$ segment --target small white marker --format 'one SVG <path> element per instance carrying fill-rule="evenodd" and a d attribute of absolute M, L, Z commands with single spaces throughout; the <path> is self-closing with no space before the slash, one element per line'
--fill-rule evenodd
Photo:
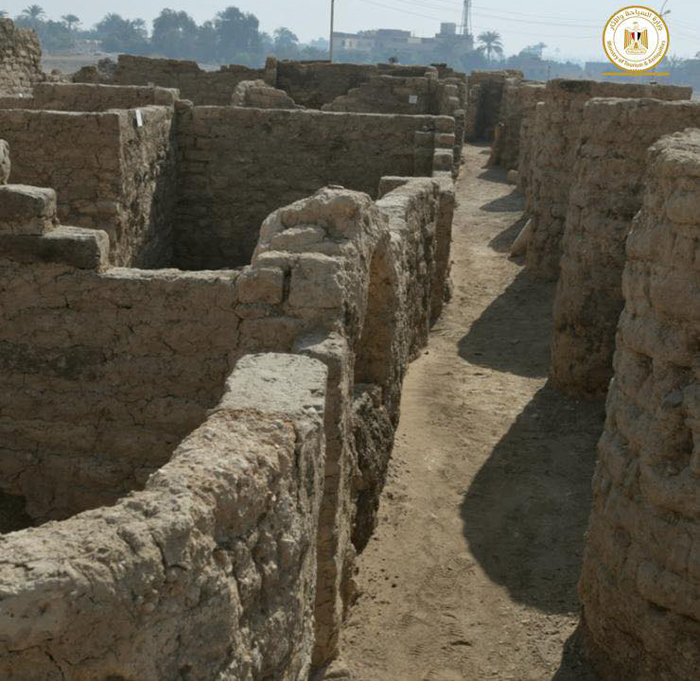
<path fill-rule="evenodd" d="M 409 103 L 412 104 L 417 104 L 418 102 L 418 96 L 416 95 L 409 95 Z"/>
<path fill-rule="evenodd" d="M 143 119 L 142 114 L 140 109 L 136 109 L 135 114 L 137 127 L 143 127 Z"/>

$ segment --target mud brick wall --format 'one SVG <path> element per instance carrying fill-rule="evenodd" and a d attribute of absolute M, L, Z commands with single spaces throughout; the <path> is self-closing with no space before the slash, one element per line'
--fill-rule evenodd
<path fill-rule="evenodd" d="M 613 373 L 612 362 L 617 324 L 624 303 L 622 293 L 622 274 L 625 263 L 625 242 L 634 217 L 642 206 L 648 148 L 663 135 L 690 127 L 700 127 L 700 102 L 665 102 L 649 99 L 642 100 L 592 99 L 584 108 L 581 129 L 581 142 L 576 157 L 563 242 L 563 254 L 554 311 L 551 376 L 558 387 L 579 394 L 605 393 Z"/>
<path fill-rule="evenodd" d="M 27 95 L 31 94 L 32 87 L 43 79 L 43 74 L 41 68 L 41 46 L 37 35 L 32 29 L 17 28 L 11 20 L 0 18 L 0 97 L 6 96 Z"/>
<path fill-rule="evenodd" d="M 158 59 L 128 55 L 119 55 L 117 67 L 109 79 L 109 84 L 120 85 L 138 85 L 145 86 L 152 85 L 179 90 L 182 98 L 187 99 L 199 105 L 213 105 L 226 106 L 230 104 L 232 95 L 239 82 L 260 79 L 274 85 L 274 68 L 253 69 L 238 65 L 222 66 L 219 71 L 203 71 L 195 62 L 166 59 Z"/>
<path fill-rule="evenodd" d="M 500 123 L 502 127 L 499 139 L 500 145 L 493 157 L 493 162 L 509 170 L 518 169 L 521 155 L 521 138 L 527 138 L 528 132 L 537 103 L 543 99 L 545 87 L 544 83 L 522 82 L 516 79 L 508 79 L 504 87 L 500 115 Z"/>
<path fill-rule="evenodd" d="M 525 198 L 525 213 L 532 216 L 534 212 L 534 193 L 529 189 L 532 185 L 534 172 L 533 161 L 537 155 L 538 147 L 541 141 L 536 135 L 543 129 L 542 121 L 546 115 L 544 102 L 537 102 L 529 114 L 522 119 L 520 133 L 518 167 L 518 185 Z"/>
<path fill-rule="evenodd" d="M 183 678 L 278 679 L 288 681 L 309 677 L 314 638 L 313 621 L 316 574 L 316 543 L 324 457 L 323 423 L 327 370 L 319 361 L 292 355 L 262 355 L 243 357 L 232 374 L 221 402 L 178 448 L 171 460 L 150 479 L 145 489 L 111 507 L 90 511 L 67 521 L 0 537 L 0 599 L 0 676 L 4 679 L 75 678 L 76 670 L 86 679 L 167 679 Z M 151 456 L 147 446 L 140 446 L 142 457 Z"/>
<path fill-rule="evenodd" d="M 59 218 L 63 224 L 106 230 L 112 246 L 110 255 L 113 264 L 149 267 L 161 265 L 170 261 L 171 239 L 170 233 L 175 195 L 175 152 L 172 107 L 147 107 L 142 109 L 143 127 L 137 127 L 135 111 L 115 111 L 104 113 L 69 113 L 21 110 L 0 110 L 0 131 L 11 147 L 13 162 L 11 180 L 15 183 L 50 187 L 57 190 Z"/>
<path fill-rule="evenodd" d="M 559 274 L 559 265 L 562 253 L 562 240 L 572 178 L 572 172 L 579 140 L 583 109 L 587 101 L 594 97 L 638 98 L 649 97 L 664 100 L 679 100 L 690 99 L 692 89 L 672 86 L 602 83 L 590 81 L 564 80 L 559 79 L 547 82 L 543 109 L 537 116 L 537 124 L 533 131 L 535 143 L 531 163 L 532 173 L 526 189 L 530 195 L 527 201 L 528 207 L 532 212 L 532 232 L 528 243 L 526 263 L 526 269 L 539 279 L 557 281 Z"/>
<path fill-rule="evenodd" d="M 351 64 L 324 62 L 311 62 L 279 61 L 277 65 L 276 86 L 289 94 L 296 103 L 314 109 L 321 109 L 324 104 L 329 104 L 339 97 L 348 93 L 351 89 L 359 87 L 363 83 L 368 82 L 371 77 L 379 74 L 379 67 L 375 65 Z"/>
<path fill-rule="evenodd" d="M 287 93 L 283 91 L 268 85 L 262 80 L 255 81 L 243 81 L 237 85 L 232 96 L 231 103 L 232 106 L 238 106 L 268 109 L 274 108 L 281 109 L 293 109 L 300 108 Z"/>
<path fill-rule="evenodd" d="M 57 248 L 77 249 L 74 239 L 82 235 L 62 229 L 39 244 L 28 243 L 29 238 L 3 236 L 0 240 L 0 298 L 4 319 L 0 336 L 0 367 L 3 389 L 0 399 L 0 483 L 5 493 L 26 498 L 28 514 L 38 521 L 66 517 L 85 509 L 113 503 L 130 490 L 141 488 L 149 474 L 167 461 L 177 443 L 203 420 L 207 410 L 216 404 L 231 366 L 231 354 L 236 345 L 238 318 L 233 312 L 235 275 L 227 272 L 189 275 L 166 270 L 154 271 L 117 269 L 101 274 L 93 270 L 40 260 L 55 258 Z M 86 237 L 104 233 L 78 229 Z"/>
<path fill-rule="evenodd" d="M 371 77 L 368 82 L 364 83 L 322 107 L 323 111 L 334 111 L 420 115 L 436 113 L 438 84 L 437 78 L 396 77 L 396 76 L 381 75 Z M 415 98 L 415 102 L 411 102 L 411 98 Z"/>
<path fill-rule="evenodd" d="M 169 545 L 170 525 L 140 525 L 160 542 L 153 559 L 165 563 L 168 585 L 133 583 L 130 566 L 141 571 L 139 543 L 125 517 L 107 515 L 122 534 L 131 561 L 102 591 L 113 596 L 93 596 L 81 607 L 69 562 L 84 549 L 83 536 L 96 541 L 112 534 L 86 530 L 75 543 L 63 543 L 71 553 L 53 553 L 50 531 L 73 533 L 73 523 L 113 512 L 105 509 L 14 537 L 41 536 L 37 545 L 23 545 L 22 561 L 58 554 L 69 575 L 65 591 L 62 573 L 48 567 L 57 611 L 68 612 L 72 623 L 28 641 L 26 631 L 15 623 L 42 599 L 43 589 L 33 576 L 12 589 L 11 616 L 0 618 L 0 671 L 63 664 L 66 654 L 86 662 L 95 676 L 123 675 L 127 661 L 137 678 L 165 677 L 189 655 L 194 666 L 212 654 L 222 665 L 232 658 L 252 665 L 252 678 L 306 678 L 309 654 L 288 648 L 297 645 L 298 619 L 289 619 L 290 604 L 315 603 L 315 660 L 320 665 L 336 655 L 339 631 L 349 599 L 354 557 L 372 529 L 397 420 L 401 383 L 408 364 L 426 340 L 429 319 L 440 312 L 435 297 L 446 290 L 454 193 L 449 173 L 436 178 L 394 178 L 375 205 L 367 194 L 329 187 L 266 218 L 252 264 L 237 271 L 191 273 L 108 268 L 108 241 L 105 233 L 55 225 L 53 191 L 13 186 L 0 189 L 14 195 L 14 201 L 0 201 L 0 308 L 7 314 L 0 341 L 8 355 L 0 369 L 7 391 L 0 405 L 0 441 L 10 446 L 0 453 L 2 489 L 26 498 L 34 518 L 61 517 L 86 507 L 56 508 L 57 503 L 108 504 L 125 491 L 140 489 L 147 474 L 167 461 L 181 429 L 199 425 L 223 391 L 223 379 L 235 360 L 248 352 L 293 352 L 320 360 L 329 368 L 324 426 L 327 445 L 317 539 L 318 565 L 316 588 L 281 578 L 296 573 L 297 555 L 305 555 L 303 537 L 289 532 L 284 509 L 307 509 L 307 505 L 287 502 L 284 473 L 252 485 L 247 478 L 233 477 L 209 444 L 220 441 L 216 430 L 183 446 L 188 458 L 201 448 L 227 482 L 213 483 L 199 459 L 186 462 L 201 478 L 183 480 L 179 495 L 167 491 L 176 508 L 190 510 L 189 489 L 200 502 L 224 486 L 227 492 L 214 513 L 247 547 L 232 542 L 219 524 L 212 527 L 220 548 L 196 553 L 188 539 L 188 520 L 157 499 L 141 514 L 159 523 L 174 521 L 183 554 L 201 556 L 192 564 Z M 216 574 L 214 563 L 238 581 L 234 594 L 243 598 L 244 621 L 210 581 L 212 598 L 202 598 L 187 569 L 179 579 L 177 565 L 191 565 L 195 576 Z M 120 584 L 139 614 L 121 629 L 124 639 L 105 661 L 102 630 L 114 645 L 113 621 L 122 611 Z M 257 453 L 256 438 L 271 442 L 271 429 L 266 424 L 251 440 L 235 437 L 241 451 Z M 273 493 L 262 513 L 247 496 L 249 486 Z M 264 392 L 249 375 L 242 380 L 242 400 Z M 137 631 L 151 628 L 159 623 L 153 648 L 141 646 Z M 108 565 L 120 564 L 120 557 L 90 543 L 87 556 L 104 555 Z M 218 408 L 259 409 L 252 403 L 224 399 Z M 259 616 L 258 602 L 279 603 L 273 618 Z M 285 372 L 272 365 L 259 377 L 264 386 Z M 259 583 L 255 560 L 259 557 L 274 573 Z M 138 493 L 116 506 L 141 512 Z M 227 502 L 234 509 L 253 508 L 242 527 Z M 201 608 L 214 629 L 199 635 Z M 100 593 L 102 564 L 98 562 L 92 583 Z M 280 411 L 266 393 L 260 410 Z M 262 463 L 256 456 L 243 472 L 253 475 Z M 208 526 L 196 515 L 197 532 L 209 537 Z M 279 530 L 283 539 L 278 551 L 268 541 Z M 231 639 L 226 654 L 219 654 L 222 637 Z M 305 398 L 292 396 L 293 407 L 310 404 Z M 305 511 L 291 523 L 296 528 L 309 514 Z M 183 616 L 180 598 L 187 599 L 188 614 Z M 236 412 L 234 423 L 250 423 Z M 254 666 L 273 659 L 276 666 Z M 226 440 L 227 456 L 236 449 Z M 81 569 L 93 570 L 90 558 Z M 25 221 L 16 219 L 23 206 Z"/>
<path fill-rule="evenodd" d="M 152 106 L 172 106 L 179 96 L 177 91 L 158 87 L 120 86 L 60 83 L 42 83 L 34 87 L 32 108 L 42 110 L 85 112 L 101 112 L 113 109 L 131 109 Z M 26 104 L 22 104 L 19 108 L 26 108 Z"/>
<path fill-rule="evenodd" d="M 454 119 L 442 117 L 364 115 L 313 111 L 261 110 L 237 108 L 183 107 L 179 108 L 178 133 L 181 172 L 175 238 L 175 264 L 186 269 L 238 266 L 249 262 L 257 241 L 261 223 L 272 210 L 306 196 L 325 185 L 340 185 L 376 196 L 380 178 L 385 175 L 431 176 L 433 168 L 437 133 L 443 128 L 448 135 L 454 133 Z M 452 138 L 448 145 L 447 171 L 452 167 Z"/>
<path fill-rule="evenodd" d="M 648 163 L 650 170 L 642 209 L 629 236 L 623 282 L 625 305 L 619 324 L 614 377 L 608 398 L 606 427 L 599 445 L 599 461 L 594 480 L 594 499 L 580 585 L 583 608 L 583 629 L 589 653 L 605 679 L 695 679 L 700 665 L 700 448 L 700 370 L 698 340 L 700 336 L 698 256 L 700 245 L 700 132 L 693 130 L 667 137 L 652 147 Z"/>
<path fill-rule="evenodd" d="M 467 102 L 467 140 L 472 141 L 484 140 L 489 141 L 493 140 L 495 129 L 500 119 L 501 104 L 505 85 L 507 79 L 522 80 L 523 76 L 522 72 L 511 70 L 501 71 L 472 71 L 467 78 L 468 87 Z"/>

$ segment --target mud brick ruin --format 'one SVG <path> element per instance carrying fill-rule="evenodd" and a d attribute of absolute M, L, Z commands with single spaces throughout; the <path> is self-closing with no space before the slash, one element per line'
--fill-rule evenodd
<path fill-rule="evenodd" d="M 354 556 L 370 540 L 397 423 L 402 380 L 449 293 L 450 239 L 454 206 L 455 132 L 460 90 L 430 69 L 433 101 L 411 113 L 386 114 L 389 104 L 364 113 L 253 107 L 271 88 L 248 69 L 229 68 L 207 75 L 178 64 L 147 60 L 169 86 L 137 59 L 121 58 L 115 74 L 119 84 L 38 82 L 18 96 L 15 71 L 23 64 L 11 57 L 0 95 L 0 166 L 4 185 L 0 189 L 0 300 L 5 322 L 0 337 L 3 394 L 0 404 L 0 526 L 0 678 L 56 678 L 74 664 L 94 678 L 300 678 L 335 655 L 339 630 L 350 596 Z M 309 98 L 328 96 L 321 79 L 304 84 Z M 180 89 L 217 98 L 216 102 L 183 100 Z"/>
<path fill-rule="evenodd" d="M 450 297 L 451 240 L 464 141 L 492 143 L 490 162 L 513 172 L 526 207 L 521 236 L 526 277 L 558 281 L 553 317 L 551 375 L 554 385 L 578 397 L 607 393 L 607 421 L 602 435 L 580 589 L 584 651 L 603 679 L 694 679 L 700 666 L 700 363 L 700 108 L 687 88 L 573 81 L 528 82 L 515 71 L 456 73 L 443 65 L 416 67 L 269 60 L 261 70 L 232 65 L 207 73 L 194 63 L 121 55 L 116 63 L 82 69 L 71 80 L 42 74 L 37 36 L 0 19 L 0 531 L 0 679 L 306 679 L 337 657 L 341 628 L 353 599 L 356 558 L 373 536 L 399 418 L 404 377 Z"/>

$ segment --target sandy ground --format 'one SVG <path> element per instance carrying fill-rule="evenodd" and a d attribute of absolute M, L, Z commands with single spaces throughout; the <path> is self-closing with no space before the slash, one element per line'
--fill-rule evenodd
<path fill-rule="evenodd" d="M 363 681 L 542 680 L 595 679 L 582 660 L 574 633 L 579 615 L 576 587 L 590 502 L 590 484 L 604 412 L 604 403 L 570 400 L 547 382 L 553 286 L 530 281 L 519 263 L 508 259 L 508 248 L 521 226 L 522 197 L 504 182 L 504 172 L 484 168 L 489 150 L 473 146 L 465 147 L 466 165 L 459 182 L 453 248 L 453 299 L 433 331 L 426 351 L 411 367 L 404 386 L 401 420 L 376 534 L 359 560 L 357 580 L 361 596 L 351 611 L 343 634 L 341 659 L 325 676 Z"/>

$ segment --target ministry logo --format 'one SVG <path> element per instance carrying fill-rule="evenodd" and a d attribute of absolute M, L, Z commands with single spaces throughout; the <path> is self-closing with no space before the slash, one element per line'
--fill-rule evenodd
<path fill-rule="evenodd" d="M 652 9 L 641 6 L 628 6 L 615 13 L 606 24 L 603 35 L 603 43 L 606 54 L 611 62 L 626 72 L 639 73 L 651 70 L 663 60 L 669 48 L 669 33 L 668 28 L 662 16 Z"/>

